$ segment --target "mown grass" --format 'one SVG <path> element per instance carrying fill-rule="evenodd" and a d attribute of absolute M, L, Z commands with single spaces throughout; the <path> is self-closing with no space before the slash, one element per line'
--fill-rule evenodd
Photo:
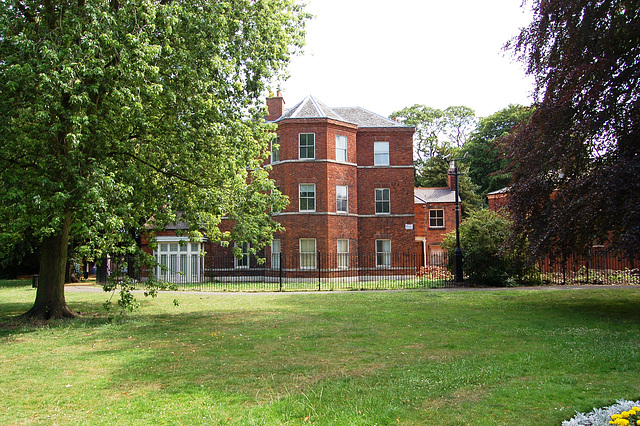
<path fill-rule="evenodd" d="M 141 309 L 123 321 L 110 321 L 101 309 L 107 294 L 66 292 L 68 304 L 84 316 L 72 321 L 25 324 L 13 317 L 31 307 L 35 293 L 27 281 L 22 285 L 0 283 L 0 424 L 263 424 L 378 425 L 401 424 L 430 425 L 556 425 L 574 413 L 609 404 L 620 398 L 640 399 L 640 294 L 637 288 L 606 288 L 594 290 L 349 292 L 286 294 L 162 294 L 156 299 L 142 299 Z"/>

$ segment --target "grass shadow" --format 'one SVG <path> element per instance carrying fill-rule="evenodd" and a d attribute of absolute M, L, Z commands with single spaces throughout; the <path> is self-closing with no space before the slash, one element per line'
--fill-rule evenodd
<path fill-rule="evenodd" d="M 27 279 L 14 279 L 8 280 L 4 279 L 0 279 L 0 289 L 5 288 L 14 288 L 31 287 L 32 285 L 32 281 Z"/>

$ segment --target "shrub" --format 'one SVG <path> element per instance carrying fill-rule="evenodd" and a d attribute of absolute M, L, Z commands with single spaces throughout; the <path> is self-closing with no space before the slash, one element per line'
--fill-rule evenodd
<path fill-rule="evenodd" d="M 507 252 L 503 249 L 503 245 L 511 230 L 511 221 L 503 216 L 485 209 L 481 209 L 470 214 L 460 225 L 460 244 L 463 251 L 463 262 L 465 275 L 475 284 L 490 286 L 512 286 L 521 284 L 528 271 L 523 250 Z M 454 253 L 456 241 L 455 231 L 446 235 L 442 245 L 450 254 Z M 449 255 L 449 267 L 452 271 L 454 267 L 454 256 Z"/>

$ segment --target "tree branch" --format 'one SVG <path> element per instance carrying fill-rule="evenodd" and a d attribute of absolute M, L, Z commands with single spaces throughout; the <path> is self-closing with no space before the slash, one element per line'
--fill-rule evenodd
<path fill-rule="evenodd" d="M 145 160 L 131 153 L 117 152 L 109 152 L 106 156 L 112 156 L 129 157 L 136 161 L 149 167 L 158 173 L 168 177 L 177 179 L 186 183 L 199 187 L 204 187 L 197 181 L 186 177 L 178 173 L 165 170 Z"/>

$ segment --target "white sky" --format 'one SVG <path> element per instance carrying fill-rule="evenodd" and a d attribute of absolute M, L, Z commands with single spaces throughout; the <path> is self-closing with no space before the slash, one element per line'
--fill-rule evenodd
<path fill-rule="evenodd" d="M 533 80 L 525 75 L 523 65 L 515 62 L 510 53 L 502 51 L 502 46 L 531 21 L 530 8 L 522 9 L 520 0 L 333 0 L 307 0 L 307 11 L 316 16 L 307 25 L 307 43 L 304 56 L 293 57 L 290 67 L 291 78 L 280 85 L 287 107 L 292 107 L 309 94 L 331 107 L 359 106 L 385 116 L 405 107 L 420 104 L 443 109 L 449 106 L 464 105 L 474 109 L 479 117 L 487 116 L 513 103 L 527 105 L 532 103 Z"/>

